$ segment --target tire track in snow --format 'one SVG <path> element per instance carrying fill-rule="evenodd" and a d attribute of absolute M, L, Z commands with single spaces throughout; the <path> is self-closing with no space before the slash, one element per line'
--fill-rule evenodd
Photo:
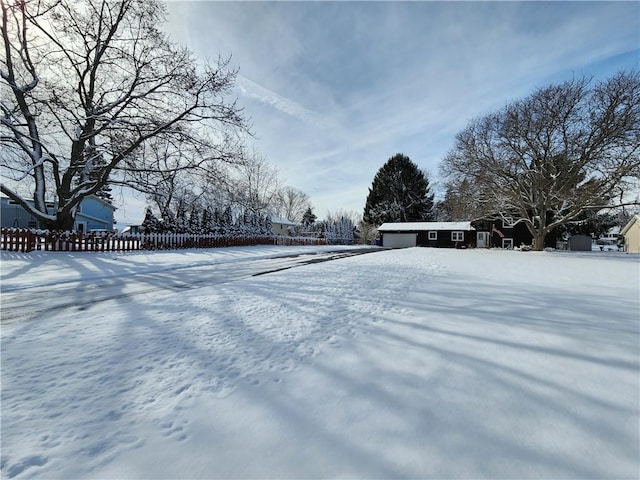
<path fill-rule="evenodd" d="M 120 300 L 140 295 L 158 295 L 230 282 L 316 263 L 329 261 L 383 250 L 379 248 L 358 248 L 351 250 L 329 251 L 310 254 L 300 254 L 286 255 L 265 259 L 239 260 L 202 265 L 188 266 L 181 265 L 174 268 L 164 268 L 128 276 L 109 276 L 83 281 L 74 280 L 36 286 L 27 286 L 15 287 L 9 290 L 4 289 L 0 294 L 2 309 L 1 320 L 3 324 L 32 319 L 46 313 L 72 308 L 79 310 L 87 310 L 99 303 L 112 300 Z M 52 289 L 56 291 L 52 299 Z"/>

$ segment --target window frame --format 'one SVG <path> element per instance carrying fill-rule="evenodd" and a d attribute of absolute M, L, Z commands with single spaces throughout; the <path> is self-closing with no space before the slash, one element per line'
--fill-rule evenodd
<path fill-rule="evenodd" d="M 464 240 L 464 231 L 452 231 L 451 234 L 451 240 L 454 242 L 463 242 Z"/>

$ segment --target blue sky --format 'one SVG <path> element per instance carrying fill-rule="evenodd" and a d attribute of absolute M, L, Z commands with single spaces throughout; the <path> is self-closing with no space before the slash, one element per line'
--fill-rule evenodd
<path fill-rule="evenodd" d="M 624 68 L 639 68 L 640 2 L 266 2 L 195 2 L 175 1 L 168 4 L 168 32 L 202 59 L 232 55 L 232 64 L 240 69 L 235 95 L 254 125 L 251 143 L 277 169 L 285 183 L 309 194 L 317 217 L 339 210 L 362 212 L 375 172 L 392 156 L 400 151 L 429 173 L 434 189 L 438 191 L 438 163 L 452 146 L 456 133 L 465 127 L 469 120 L 531 93 L 535 88 L 586 74 L 601 80 Z"/>

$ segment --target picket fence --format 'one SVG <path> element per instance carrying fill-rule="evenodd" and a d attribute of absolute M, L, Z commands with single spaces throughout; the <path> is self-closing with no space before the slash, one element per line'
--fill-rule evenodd
<path fill-rule="evenodd" d="M 2 228 L 0 232 L 0 250 L 27 252 L 37 250 L 50 251 L 83 252 L 101 252 L 201 248 L 219 248 L 237 246 L 266 245 L 326 245 L 325 239 L 310 237 L 265 236 L 236 235 L 232 236 L 164 233 L 124 235 L 101 232 L 78 233 L 72 232 L 55 232 L 25 229 L 14 229 Z"/>

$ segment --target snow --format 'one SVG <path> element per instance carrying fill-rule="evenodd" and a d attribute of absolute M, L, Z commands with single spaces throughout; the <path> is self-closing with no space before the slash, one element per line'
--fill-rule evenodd
<path fill-rule="evenodd" d="M 376 230 L 381 231 L 406 231 L 410 232 L 431 230 L 431 231 L 454 230 L 467 231 L 476 230 L 471 226 L 471 222 L 403 222 L 401 223 L 384 223 Z"/>
<path fill-rule="evenodd" d="M 2 478 L 637 478 L 640 471 L 640 342 L 640 256 L 615 252 L 530 252 L 417 248 L 379 251 L 322 263 L 303 263 L 330 247 L 252 247 L 220 250 L 121 254 L 2 253 L 1 397 L 2 403 Z"/>

